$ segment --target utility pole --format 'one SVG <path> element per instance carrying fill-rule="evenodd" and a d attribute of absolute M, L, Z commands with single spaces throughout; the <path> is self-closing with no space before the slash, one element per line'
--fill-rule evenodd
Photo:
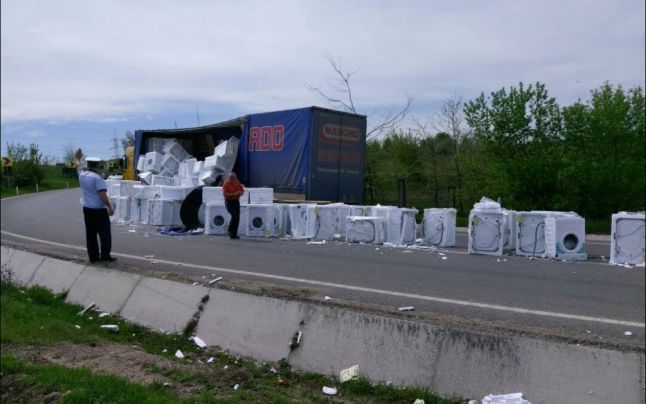
<path fill-rule="evenodd" d="M 118 140 L 116 135 L 116 131 L 117 130 L 113 129 L 113 148 L 112 146 L 113 154 L 113 158 L 117 159 L 118 158 L 120 157 L 119 152 Z"/>
<path fill-rule="evenodd" d="M 200 122 L 199 113 L 198 105 L 196 105 L 197 122 L 197 124 L 198 128 L 200 126 Z"/>

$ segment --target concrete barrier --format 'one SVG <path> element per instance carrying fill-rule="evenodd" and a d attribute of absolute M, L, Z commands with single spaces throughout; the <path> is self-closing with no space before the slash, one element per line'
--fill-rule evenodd
<path fill-rule="evenodd" d="M 55 293 L 61 293 L 69 290 L 85 268 L 86 266 L 67 261 L 60 260 L 47 257 L 36 271 L 33 276 L 28 285 L 40 285 L 50 290 Z"/>
<path fill-rule="evenodd" d="M 141 279 L 138 275 L 88 266 L 73 284 L 68 292 L 66 300 L 83 305 L 94 303 L 102 310 L 112 313 L 118 313 L 134 289 Z"/>
<path fill-rule="evenodd" d="M 203 298 L 209 294 L 209 289 L 201 286 L 195 286 L 153 278 L 144 278 L 136 286 L 120 312 L 121 316 L 133 322 L 147 326 L 156 330 L 162 329 L 166 331 L 181 333 L 196 312 Z"/>
<path fill-rule="evenodd" d="M 38 268 L 42 263 L 45 257 L 21 250 L 15 250 L 8 255 L 7 263 L 3 260 L 2 264 L 9 266 L 13 273 L 13 281 L 21 285 L 27 285 Z"/>

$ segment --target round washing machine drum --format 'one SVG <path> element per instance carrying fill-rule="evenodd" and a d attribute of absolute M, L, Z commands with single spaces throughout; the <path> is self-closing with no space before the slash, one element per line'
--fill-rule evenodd
<path fill-rule="evenodd" d="M 217 214 L 212 218 L 211 225 L 215 228 L 221 228 L 219 229 L 226 227 L 226 219 L 223 214 Z"/>
<path fill-rule="evenodd" d="M 577 252 L 580 248 L 582 242 L 576 234 L 572 233 L 565 233 L 560 240 L 560 244 L 566 252 L 573 252 L 571 253 Z"/>
<path fill-rule="evenodd" d="M 472 246 L 474 250 L 486 252 L 495 252 L 499 250 L 500 237 L 502 237 L 501 230 L 501 224 L 500 219 L 495 219 L 485 216 L 481 216 L 473 221 L 473 228 L 472 232 L 473 242 Z"/>
<path fill-rule="evenodd" d="M 256 217 L 252 217 L 250 222 L 250 226 L 254 229 L 260 230 L 264 228 L 265 224 L 263 217 L 259 216 L 254 216 Z"/>

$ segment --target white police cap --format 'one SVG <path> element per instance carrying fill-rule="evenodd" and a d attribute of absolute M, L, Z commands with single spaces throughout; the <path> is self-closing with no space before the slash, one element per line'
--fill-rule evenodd
<path fill-rule="evenodd" d="M 98 157 L 87 157 L 86 160 L 86 162 L 90 163 L 90 162 L 94 163 L 98 163 L 102 161 L 102 159 Z"/>

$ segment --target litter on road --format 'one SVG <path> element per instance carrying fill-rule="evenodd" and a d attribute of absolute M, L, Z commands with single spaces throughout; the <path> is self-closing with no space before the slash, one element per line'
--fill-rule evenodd
<path fill-rule="evenodd" d="M 238 384 L 234 385 L 234 390 L 238 390 L 240 386 L 241 385 Z"/>
<path fill-rule="evenodd" d="M 325 301 L 329 301 L 333 299 L 329 296 L 325 296 L 324 299 Z"/>
<path fill-rule="evenodd" d="M 624 334 L 626 336 L 631 336 L 634 334 L 630 331 L 625 331 Z"/>
<path fill-rule="evenodd" d="M 179 350 L 178 349 L 175 353 L 175 357 L 179 358 L 177 359 L 182 359 L 184 358 L 184 354 Z"/>
<path fill-rule="evenodd" d="M 88 305 L 82 310 L 77 314 L 81 316 L 84 315 L 87 311 L 96 306 L 97 305 L 93 302 Z"/>
<path fill-rule="evenodd" d="M 109 325 L 101 325 L 100 327 L 104 329 L 106 329 L 112 332 L 118 332 L 119 330 L 119 326 L 117 325 L 111 324 L 107 324 Z"/>
<path fill-rule="evenodd" d="M 219 277 L 210 281 L 209 282 L 208 284 L 211 285 L 223 279 L 223 277 Z"/>
<path fill-rule="evenodd" d="M 336 395 L 337 393 L 337 389 L 332 387 L 325 386 L 322 388 L 322 392 L 327 395 Z"/>
<path fill-rule="evenodd" d="M 351 380 L 355 379 L 359 377 L 359 365 L 354 365 L 346 369 L 341 370 L 339 379 L 341 383 L 344 383 L 350 380 Z"/>
<path fill-rule="evenodd" d="M 212 363 L 214 361 L 214 357 L 210 357 L 207 361 L 207 363 Z"/>
<path fill-rule="evenodd" d="M 492 395 L 492 394 L 485 396 L 482 400 L 482 404 L 531 404 L 530 402 L 524 399 L 522 393 L 510 393 L 512 394 Z"/>
<path fill-rule="evenodd" d="M 100 313 L 98 317 L 101 318 L 111 315 L 110 314 L 109 312 L 103 312 L 101 313 Z"/>
<path fill-rule="evenodd" d="M 196 336 L 194 336 L 189 338 L 189 340 L 191 340 L 199 347 L 203 349 L 207 347 L 207 344 L 200 338 Z"/>
<path fill-rule="evenodd" d="M 407 306 L 403 307 L 399 307 L 398 310 L 403 312 L 404 311 L 413 311 L 415 310 L 414 306 Z"/>

